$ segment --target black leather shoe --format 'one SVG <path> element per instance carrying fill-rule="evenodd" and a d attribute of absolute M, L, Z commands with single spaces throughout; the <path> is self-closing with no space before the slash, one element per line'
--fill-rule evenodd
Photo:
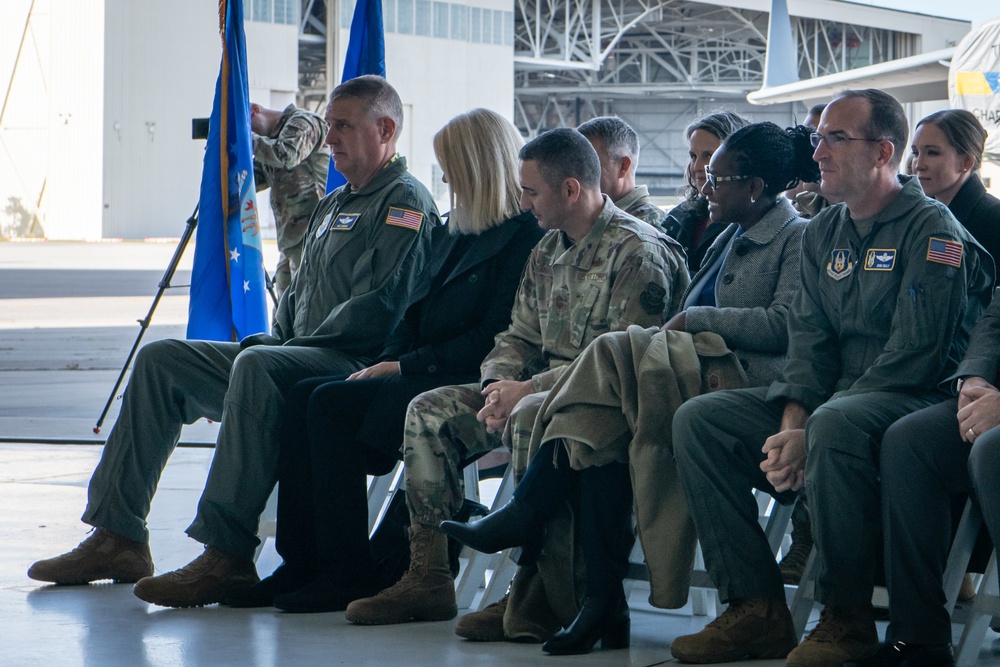
<path fill-rule="evenodd" d="M 874 655 L 866 659 L 845 663 L 844 667 L 955 667 L 955 662 L 952 644 L 921 645 L 909 644 L 901 642 L 882 645 Z"/>
<path fill-rule="evenodd" d="M 542 528 L 538 513 L 525 503 L 513 497 L 506 505 L 483 518 L 470 523 L 464 523 L 456 521 L 443 521 L 440 526 L 441 532 L 482 553 L 494 553 L 508 548 L 525 545 L 535 537 Z"/>
<path fill-rule="evenodd" d="M 379 591 L 367 586 L 356 586 L 344 587 L 332 585 L 321 578 L 312 582 L 293 592 L 275 596 L 273 606 L 282 611 L 293 613 L 316 613 L 344 611 L 350 603 L 355 600 L 372 596 Z"/>
<path fill-rule="evenodd" d="M 584 601 L 580 612 L 569 627 L 558 632 L 541 646 L 544 652 L 554 655 L 568 655 L 589 653 L 599 639 L 604 649 L 615 649 L 628 648 L 630 644 L 630 624 L 629 609 L 625 598 L 587 597 Z"/>
<path fill-rule="evenodd" d="M 281 564 L 272 574 L 248 589 L 231 594 L 222 603 L 230 607 L 243 608 L 267 607 L 273 605 L 275 596 L 296 591 L 314 578 L 309 575 L 291 568 L 285 564 Z"/>

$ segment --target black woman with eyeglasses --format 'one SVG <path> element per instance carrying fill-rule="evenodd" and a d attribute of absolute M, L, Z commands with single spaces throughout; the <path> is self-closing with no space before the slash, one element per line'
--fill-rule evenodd
<path fill-rule="evenodd" d="M 663 224 L 667 234 L 676 239 L 685 249 L 689 269 L 693 273 L 699 269 L 704 255 L 716 237 L 725 229 L 725 225 L 712 222 L 707 211 L 707 202 L 701 193 L 705 180 L 705 168 L 714 153 L 725 139 L 735 131 L 750 124 L 749 120 L 733 112 L 725 111 L 710 114 L 691 123 L 685 130 L 689 153 L 689 162 L 685 169 L 687 182 L 684 201 L 669 211 Z"/>
<path fill-rule="evenodd" d="M 542 650 L 552 654 L 588 653 L 599 639 L 605 648 L 628 646 L 629 614 L 622 583 L 628 567 L 628 554 L 634 538 L 631 516 L 634 496 L 646 561 L 651 573 L 651 603 L 673 609 L 685 604 L 694 549 L 694 534 L 684 508 L 672 505 L 680 495 L 679 488 L 665 489 L 676 476 L 670 455 L 657 460 L 670 469 L 630 471 L 627 448 L 613 453 L 614 462 L 574 469 L 582 443 L 555 440 L 542 443 L 508 505 L 482 520 L 469 524 L 443 522 L 442 531 L 486 553 L 520 545 L 537 546 L 551 520 L 568 501 L 578 515 L 579 539 L 586 568 L 583 602 L 575 619 L 545 643 Z M 663 328 L 691 333 L 713 332 L 721 336 L 742 364 L 751 386 L 764 386 L 776 378 L 788 344 L 785 316 L 800 282 L 800 240 L 806 222 L 782 193 L 802 180 L 814 181 L 820 176 L 809 143 L 809 128 L 801 126 L 784 130 L 771 122 L 750 125 L 732 133 L 710 159 L 702 188 L 712 222 L 725 226 L 707 253 L 683 301 L 688 310 L 672 318 Z M 599 364 L 615 364 L 613 347 L 629 333 L 610 333 L 600 337 L 581 356 L 600 356 Z M 561 386 L 564 391 L 598 392 L 602 384 L 581 373 Z M 642 516 L 664 517 L 680 511 L 681 534 L 673 534 L 660 519 L 644 526 Z M 514 599 L 520 589 L 515 578 L 507 614 L 527 608 Z M 665 394 L 655 409 L 665 411 L 677 408 Z M 555 596 L 559 581 L 545 581 L 545 595 Z M 575 559 L 568 557 L 564 570 L 572 573 Z M 561 605 L 551 596 L 547 603 L 555 610 Z M 546 559 L 554 552 L 545 542 Z M 575 363 L 570 373 L 587 364 Z M 637 407 L 622 405 L 623 412 Z"/>

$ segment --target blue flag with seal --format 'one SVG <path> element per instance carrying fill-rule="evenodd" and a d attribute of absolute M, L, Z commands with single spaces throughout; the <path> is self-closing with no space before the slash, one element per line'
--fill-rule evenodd
<path fill-rule="evenodd" d="M 384 49 L 384 37 L 381 0 L 357 0 L 352 20 L 350 34 L 341 82 L 368 74 L 386 77 Z M 346 183 L 344 177 L 336 170 L 331 156 L 326 192 L 329 193 Z"/>
<path fill-rule="evenodd" d="M 191 283 L 187 338 L 192 339 L 237 341 L 249 335 L 268 331 L 269 316 L 266 299 L 260 228 L 255 191 L 242 0 L 220 0 L 220 30 L 223 36 L 223 53 L 210 122 L 201 183 L 198 225 Z"/>

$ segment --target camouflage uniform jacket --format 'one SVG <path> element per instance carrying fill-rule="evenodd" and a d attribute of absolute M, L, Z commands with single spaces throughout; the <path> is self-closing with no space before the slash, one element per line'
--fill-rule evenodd
<path fill-rule="evenodd" d="M 655 227 L 661 231 L 665 231 L 664 223 L 667 216 L 666 212 L 655 205 L 649 200 L 648 188 L 644 185 L 638 185 L 631 192 L 615 202 L 615 206 L 629 214 Z"/>
<path fill-rule="evenodd" d="M 275 215 L 278 250 L 286 257 L 292 252 L 296 266 L 311 213 L 324 195 L 331 153 L 324 142 L 329 126 L 319 115 L 289 105 L 282 113 L 271 136 L 253 135 L 254 169 L 257 190 L 271 188 L 271 205 Z"/>
<path fill-rule="evenodd" d="M 690 281 L 680 245 L 649 225 L 621 211 L 605 195 L 604 207 L 590 231 L 574 244 L 561 230 L 550 230 L 532 251 L 514 304 L 511 327 L 497 336 L 495 346 L 481 366 L 482 381 L 531 379 L 536 391 L 547 391 L 589 343 L 602 333 L 623 329 L 633 324 L 645 327 L 660 325 L 678 310 L 681 296 Z"/>
<path fill-rule="evenodd" d="M 426 286 L 425 267 L 429 259 L 431 231 L 441 220 L 428 190 L 407 171 L 405 158 L 396 156 L 365 186 L 356 191 L 348 184 L 334 191 L 320 202 L 311 219 L 303 253 L 303 265 L 278 303 L 273 330 L 275 337 L 285 344 L 335 347 L 345 353 L 368 359 L 376 358 L 390 332 L 399 320 L 405 308 Z"/>

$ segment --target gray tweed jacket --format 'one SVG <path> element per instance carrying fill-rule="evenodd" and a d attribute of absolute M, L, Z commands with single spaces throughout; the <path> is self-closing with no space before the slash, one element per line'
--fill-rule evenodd
<path fill-rule="evenodd" d="M 693 279 L 682 300 L 686 306 L 696 298 L 707 276 L 717 261 L 723 261 L 715 286 L 716 307 L 692 306 L 686 308 L 686 330 L 693 334 L 707 331 L 719 334 L 743 364 L 751 386 L 767 386 L 779 375 L 788 348 L 787 311 L 800 283 L 801 236 L 807 222 L 785 197 L 779 197 L 775 206 L 759 221 L 739 237 L 735 237 L 739 226 L 732 224 L 720 234 L 706 254 L 700 269 Z"/>

